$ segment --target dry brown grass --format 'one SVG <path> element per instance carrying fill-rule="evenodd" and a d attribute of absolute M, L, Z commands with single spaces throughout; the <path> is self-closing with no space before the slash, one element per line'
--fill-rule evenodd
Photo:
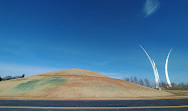
<path fill-rule="evenodd" d="M 173 94 L 177 96 L 188 96 L 188 90 L 165 90 L 165 91 Z"/>

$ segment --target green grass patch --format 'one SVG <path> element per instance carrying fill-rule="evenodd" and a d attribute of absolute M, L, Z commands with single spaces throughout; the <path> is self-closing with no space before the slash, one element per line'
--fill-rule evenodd
<path fill-rule="evenodd" d="M 39 84 L 40 80 L 36 80 L 34 81 L 29 81 L 25 83 L 23 83 L 19 85 L 12 89 L 15 89 L 18 90 L 16 89 L 21 90 L 25 90 L 30 89 L 30 90 L 35 88 L 38 82 Z"/>
<path fill-rule="evenodd" d="M 41 87 L 47 85 L 57 85 L 66 81 L 66 79 L 62 77 L 49 77 L 51 78 L 45 77 L 47 78 L 43 78 L 38 80 L 29 81 L 25 83 L 20 84 L 12 89 L 14 91 L 26 91 L 35 89 L 39 87 Z"/>
<path fill-rule="evenodd" d="M 39 84 L 41 85 L 52 84 L 52 85 L 59 84 L 66 81 L 66 79 L 61 77 L 52 77 L 54 78 L 49 78 Z"/>

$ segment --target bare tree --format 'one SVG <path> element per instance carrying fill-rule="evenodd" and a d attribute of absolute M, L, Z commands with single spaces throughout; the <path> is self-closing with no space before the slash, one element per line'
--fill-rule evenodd
<path fill-rule="evenodd" d="M 139 79 L 135 76 L 136 77 L 125 78 L 122 80 L 128 81 L 141 85 L 148 87 L 153 87 L 151 86 L 155 87 L 155 83 L 150 82 L 149 80 L 145 78 L 146 79 Z M 175 83 L 171 83 L 172 87 L 188 87 L 188 83 L 182 83 L 184 82 L 180 83 L 177 84 Z M 161 87 L 167 88 L 168 86 L 169 85 L 165 82 L 161 82 L 160 84 L 160 88 Z"/>
<path fill-rule="evenodd" d="M 181 82 L 183 83 L 179 83 L 178 86 L 181 87 L 185 86 L 185 83 Z"/>
<path fill-rule="evenodd" d="M 178 84 L 172 83 L 171 82 L 172 87 L 176 87 L 177 85 Z"/>
<path fill-rule="evenodd" d="M 126 81 L 130 81 L 130 79 L 128 78 L 123 79 Z"/>
<path fill-rule="evenodd" d="M 167 83 L 165 82 L 161 82 L 160 85 L 162 87 L 168 87 Z"/>
<path fill-rule="evenodd" d="M 21 75 L 23 76 L 7 76 L 3 78 L 2 79 L 0 75 L 0 81 L 11 80 L 11 79 L 24 78 L 25 76 L 25 74 Z"/>
<path fill-rule="evenodd" d="M 4 80 L 9 80 L 13 78 L 12 76 L 7 76 L 2 79 Z"/>
<path fill-rule="evenodd" d="M 151 87 L 150 81 L 148 79 L 144 79 L 145 84 L 147 87 Z"/>
<path fill-rule="evenodd" d="M 136 76 L 133 78 L 134 82 L 134 83 L 138 84 L 138 80 Z"/>
<path fill-rule="evenodd" d="M 139 84 L 144 86 L 144 83 L 142 79 L 139 79 Z"/>
<path fill-rule="evenodd" d="M 130 79 L 131 80 L 129 81 L 134 83 L 134 80 L 132 76 Z"/>

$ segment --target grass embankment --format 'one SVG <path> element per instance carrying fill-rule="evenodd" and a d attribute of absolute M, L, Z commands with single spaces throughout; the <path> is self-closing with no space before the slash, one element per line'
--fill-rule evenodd
<path fill-rule="evenodd" d="M 185 86 L 181 87 L 174 87 L 164 88 L 163 90 L 167 91 L 168 92 L 172 93 L 178 96 L 188 96 L 188 86 Z"/>
<path fill-rule="evenodd" d="M 185 86 L 181 87 L 171 87 L 165 89 L 169 90 L 188 90 L 188 86 Z"/>

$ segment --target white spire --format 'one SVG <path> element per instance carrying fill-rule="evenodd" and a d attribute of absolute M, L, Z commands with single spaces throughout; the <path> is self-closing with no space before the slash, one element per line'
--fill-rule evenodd
<path fill-rule="evenodd" d="M 172 48 L 168 54 L 166 61 L 165 67 L 165 71 L 167 82 L 170 88 L 171 87 L 172 87 L 168 74 L 168 61 L 170 54 L 172 50 Z"/>
<path fill-rule="evenodd" d="M 151 59 L 149 55 L 143 47 L 139 44 L 140 46 L 143 50 L 147 56 L 150 61 L 151 64 L 154 72 L 155 80 L 156 84 L 156 88 L 159 88 L 159 83 L 160 81 L 157 68 L 155 64 L 154 60 Z"/>

